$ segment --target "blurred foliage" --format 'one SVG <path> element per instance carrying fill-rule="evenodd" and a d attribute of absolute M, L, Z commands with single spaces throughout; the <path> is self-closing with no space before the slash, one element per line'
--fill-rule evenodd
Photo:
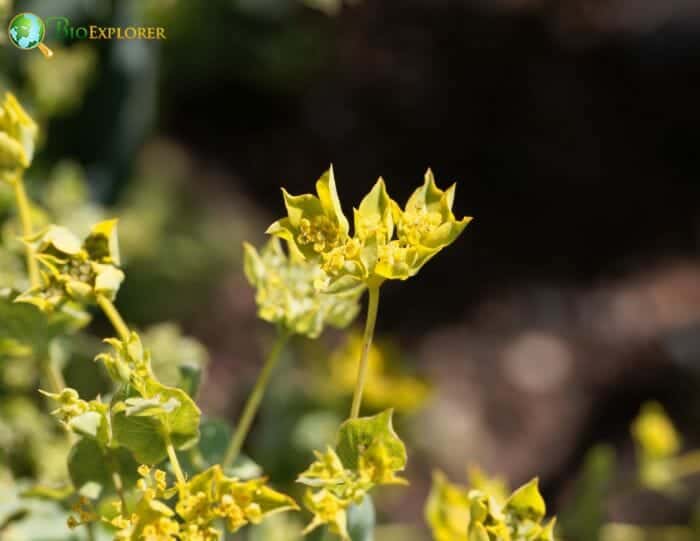
<path fill-rule="evenodd" d="M 30 210 L 37 229 L 54 222 L 84 239 L 93 224 L 119 214 L 120 241 L 127 278 L 119 294 L 126 318 L 143 329 L 143 344 L 153 353 L 152 370 L 163 383 L 195 396 L 209 357 L 205 348 L 174 323 L 152 323 L 164 320 L 186 320 L 211 298 L 228 269 L 242 267 L 238 247 L 245 238 L 257 238 L 261 219 L 244 203 L 231 209 L 200 185 L 198 167 L 179 146 L 150 138 L 156 111 L 167 117 L 169 93 L 156 102 L 157 84 L 175 93 L 196 90 L 199 81 L 236 79 L 260 92 L 294 94 L 329 63 L 335 22 L 314 13 L 339 14 L 342 0 L 218 0 L 207 3 L 208 19 L 216 22 L 217 31 L 201 31 L 201 3 L 170 0 L 119 3 L 64 1 L 59 7 L 76 19 L 120 24 L 126 20 L 166 24 L 170 39 L 157 47 L 120 54 L 113 44 L 82 43 L 58 48 L 52 62 L 4 47 L 0 51 L 2 85 L 15 90 L 41 124 L 43 134 L 36 142 L 39 152 L 26 178 L 27 190 L 37 204 Z M 69 531 L 65 523 L 76 500 L 69 481 L 90 489 L 91 472 L 83 479 L 77 466 L 89 466 L 95 447 L 77 448 L 70 473 L 64 459 L 72 444 L 62 429 L 45 414 L 53 406 L 34 391 L 49 384 L 42 365 L 49 360 L 82 395 L 110 397 L 113 390 L 104 368 L 91 359 L 107 349 L 97 338 L 102 320 L 83 328 L 93 314 L 70 313 L 71 324 L 60 323 L 70 339 L 56 334 L 28 308 L 10 303 L 27 288 L 20 220 L 14 208 L 12 187 L 0 182 L 0 538 L 4 541 L 61 541 L 86 539 L 84 529 Z M 605 444 L 590 449 L 568 497 L 559 502 L 559 536 L 570 541 L 683 541 L 700 538 L 697 518 L 686 512 L 677 520 L 686 524 L 631 525 L 609 510 L 611 499 L 650 490 L 673 502 L 697 500 L 692 483 L 685 482 L 700 470 L 699 453 L 684 449 L 682 438 L 660 405 L 646 404 L 631 428 L 637 459 L 633 480 L 626 477 L 616 450 Z M 307 466 L 311 451 L 332 445 L 353 391 L 362 339 L 355 332 L 335 350 L 326 343 L 294 343 L 266 401 L 250 447 L 275 479 L 287 480 Z M 436 539 L 461 540 L 471 526 L 476 540 L 518 536 L 512 532 L 525 520 L 532 536 L 543 535 L 539 522 L 544 510 L 529 484 L 522 505 L 509 505 L 505 483 L 472 471 L 468 489 L 439 477 L 428 508 Z M 406 367 L 411 364 L 393 341 L 381 339 L 370 348 L 364 407 L 374 413 L 394 407 L 399 427 L 425 406 L 433 390 L 428 382 Z M 325 470 L 312 481 L 312 492 L 339 506 L 319 509 L 335 520 L 342 507 L 348 513 L 347 530 L 353 541 L 369 540 L 376 521 L 389 520 L 381 500 L 374 505 L 368 496 L 347 502 L 345 490 L 365 480 L 356 456 L 336 450 L 319 456 L 335 465 L 340 482 Z M 188 477 L 221 462 L 233 428 L 224 420 L 203 419 L 198 446 L 179 452 Z M 237 535 L 255 541 L 289 541 L 300 538 L 304 520 L 286 513 Z M 373 530 L 377 541 L 424 539 L 422 530 L 413 524 L 382 524 Z M 247 479 L 261 475 L 261 467 L 242 456 L 227 474 Z M 235 37 L 236 46 L 221 53 L 221 28 Z M 388 456 L 374 447 L 372 468 L 382 470 Z M 453 221 L 450 198 L 441 195 L 440 212 Z M 405 237 L 412 218 L 408 208 L 401 212 Z M 5 18 L 12 13 L 11 1 L 0 1 L 0 13 Z M 113 536 L 96 527 L 95 539 L 109 539 Z M 438 225 L 430 215 L 419 226 Z M 40 335 L 26 336 L 27 328 L 40 329 Z M 435 188 L 427 177 L 423 192 Z M 331 538 L 319 528 L 315 538 Z M 358 308 L 350 303 L 348 321 Z M 299 378 L 300 365 L 308 379 Z"/>

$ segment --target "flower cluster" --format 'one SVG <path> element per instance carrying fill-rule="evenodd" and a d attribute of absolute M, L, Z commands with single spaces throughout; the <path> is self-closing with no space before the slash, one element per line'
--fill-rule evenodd
<path fill-rule="evenodd" d="M 168 486 L 166 474 L 161 470 L 152 470 L 146 466 L 139 467 L 141 478 L 137 485 L 141 496 L 133 513 L 124 513 L 120 507 L 120 513 L 108 522 L 118 530 L 115 539 L 119 541 L 219 541 L 220 533 L 214 523 L 223 520 L 228 531 L 235 532 L 247 524 L 259 524 L 264 518 L 279 512 L 297 509 L 295 502 L 290 498 L 265 486 L 265 479 L 242 481 L 225 476 L 220 466 L 214 466 L 183 483 Z"/>
<path fill-rule="evenodd" d="M 472 218 L 466 217 L 458 221 L 452 212 L 455 190 L 454 184 L 444 192 L 437 187 L 432 172 L 426 171 L 424 184 L 413 193 L 403 209 L 388 195 L 384 182 L 381 177 L 354 211 L 354 235 L 350 235 L 349 223 L 342 210 L 337 193 L 332 167 L 316 183 L 317 196 L 310 194 L 294 196 L 283 190 L 288 216 L 273 223 L 267 233 L 287 240 L 292 251 L 311 261 L 318 262 L 324 273 L 323 279 L 318 281 L 318 287 L 329 293 L 350 293 L 364 286 L 377 287 L 387 279 L 406 279 L 416 274 L 424 264 L 457 238 Z"/>
<path fill-rule="evenodd" d="M 315 452 L 316 460 L 296 481 L 308 486 L 304 499 L 305 506 L 314 515 L 312 520 L 305 530 L 305 534 L 322 525 L 328 525 L 330 531 L 338 535 L 345 541 L 350 539 L 347 529 L 347 511 L 352 504 L 360 504 L 374 486 L 386 484 L 406 484 L 405 480 L 395 475 L 406 467 L 406 451 L 403 443 L 394 432 L 392 424 L 392 411 L 388 410 L 375 416 L 349 420 L 342 424 L 339 430 L 335 449 L 330 447 L 324 452 Z"/>
<path fill-rule="evenodd" d="M 120 260 L 117 239 L 116 219 L 97 223 L 82 243 L 68 230 L 62 227 L 53 225 L 34 237 L 26 240 L 29 244 L 35 258 L 43 265 L 42 284 L 28 290 L 19 297 L 18 301 L 34 304 L 42 311 L 51 312 L 69 301 L 75 301 L 81 303 L 94 303 L 100 294 L 110 300 L 114 298 L 124 278 L 124 274 L 119 268 Z"/>
<path fill-rule="evenodd" d="M 353 321 L 359 312 L 359 297 L 362 292 L 362 287 L 352 294 L 344 296 L 330 295 L 318 291 L 314 284 L 323 278 L 323 272 L 318 264 L 300 257 L 296 250 L 286 255 L 278 238 L 272 238 L 263 248 L 260 253 L 248 243 L 244 243 L 244 270 L 249 281 L 256 289 L 256 299 L 259 317 L 263 320 L 281 325 L 285 331 L 317 339 L 326 324 L 342 329 Z"/>
<path fill-rule="evenodd" d="M 500 490 L 489 490 L 489 484 L 471 489 L 451 483 L 439 472 L 434 475 L 432 489 L 426 507 L 426 517 L 436 541 L 484 541 L 499 540 L 522 541 L 554 541 L 554 527 L 556 522 L 554 518 L 545 523 L 546 507 L 538 488 L 538 480 L 534 479 L 513 492 L 507 499 L 503 498 Z"/>

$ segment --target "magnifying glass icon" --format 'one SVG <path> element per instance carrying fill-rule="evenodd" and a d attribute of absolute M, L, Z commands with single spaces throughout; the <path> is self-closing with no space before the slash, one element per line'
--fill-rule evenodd
<path fill-rule="evenodd" d="M 52 50 L 43 43 L 46 33 L 46 27 L 44 22 L 41 18 L 34 14 L 29 12 L 24 12 L 13 17 L 8 26 L 8 36 L 13 45 L 22 50 L 30 50 L 36 48 L 47 58 L 51 58 L 54 54 Z"/>

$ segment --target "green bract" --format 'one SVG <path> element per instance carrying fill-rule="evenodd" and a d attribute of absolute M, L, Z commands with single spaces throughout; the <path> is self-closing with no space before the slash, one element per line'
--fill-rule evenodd
<path fill-rule="evenodd" d="M 259 254 L 251 244 L 244 243 L 244 270 L 249 281 L 256 289 L 256 299 L 259 317 L 267 321 L 281 325 L 287 332 L 314 338 L 318 337 L 326 324 L 340 328 L 346 327 L 354 320 L 360 310 L 359 299 L 362 287 L 352 294 L 344 296 L 329 295 L 319 292 L 315 286 L 316 282 L 322 278 L 323 272 L 317 263 L 305 259 L 294 251 L 286 255 L 278 238 L 271 238 Z"/>
<path fill-rule="evenodd" d="M 342 211 L 338 198 L 332 168 L 317 181 L 317 196 L 309 194 L 293 197 L 283 190 L 288 216 L 269 226 L 268 233 L 284 239 L 289 243 L 291 251 L 320 264 L 324 274 L 316 286 L 329 293 L 342 293 L 356 290 L 364 285 L 377 286 L 387 279 L 406 279 L 416 274 L 425 263 L 459 236 L 471 219 L 467 217 L 457 220 L 451 210 L 454 200 L 455 184 L 444 192 L 436 187 L 432 171 L 426 171 L 424 184 L 413 193 L 403 210 L 388 195 L 383 179 L 379 179 L 354 212 L 354 235 L 350 237 L 347 220 Z"/>
<path fill-rule="evenodd" d="M 555 518 L 543 524 L 546 513 L 545 503 L 538 489 L 538 480 L 534 479 L 513 492 L 505 502 L 500 501 L 499 495 L 476 489 L 471 489 L 450 483 L 441 472 L 435 472 L 433 479 L 433 485 L 425 510 L 426 519 L 431 527 L 434 539 L 440 541 L 554 541 Z"/>
<path fill-rule="evenodd" d="M 115 297 L 124 277 L 123 272 L 118 268 L 120 261 L 117 240 L 116 220 L 108 220 L 95 225 L 88 236 L 82 243 L 68 230 L 62 227 L 53 225 L 34 237 L 26 240 L 30 245 L 35 257 L 43 266 L 42 285 L 30 289 L 16 299 L 20 302 L 27 302 L 35 305 L 43 311 L 50 312 L 69 301 L 76 301 L 82 303 L 94 303 L 99 294 L 111 300 Z"/>
<path fill-rule="evenodd" d="M 144 349 L 137 334 L 132 332 L 128 341 L 110 339 L 106 340 L 113 348 L 113 353 L 100 355 L 96 358 L 104 363 L 111 377 L 122 386 L 112 399 L 111 412 L 111 423 L 115 442 L 131 451 L 140 463 L 155 464 L 161 461 L 167 454 L 167 447 L 170 441 L 177 449 L 189 447 L 196 443 L 199 433 L 200 410 L 188 394 L 181 389 L 164 385 L 155 378 L 151 368 L 150 353 Z"/>
<path fill-rule="evenodd" d="M 28 168 L 32 162 L 36 140 L 38 135 L 38 128 L 36 124 L 21 106 L 13 94 L 6 92 L 0 108 L 0 169 L 13 170 L 19 168 Z"/>
<path fill-rule="evenodd" d="M 297 481 L 309 487 L 304 498 L 304 505 L 314 515 L 312 520 L 305 530 L 305 534 L 322 525 L 327 525 L 330 531 L 345 540 L 350 540 L 347 527 L 348 511 L 351 505 L 360 504 L 374 486 L 384 484 L 403 484 L 407 482 L 396 475 L 406 467 L 406 448 L 394 431 L 392 424 L 392 411 L 388 410 L 375 416 L 348 420 L 342 424 L 339 430 L 335 449 L 329 447 L 324 453 L 315 452 L 316 460 L 306 471 L 299 475 Z"/>

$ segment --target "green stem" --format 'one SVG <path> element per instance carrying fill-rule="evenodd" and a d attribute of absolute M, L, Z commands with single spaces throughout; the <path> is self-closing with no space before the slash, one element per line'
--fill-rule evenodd
<path fill-rule="evenodd" d="M 369 296 L 369 301 L 363 340 L 361 356 L 358 369 L 358 373 L 353 398 L 350 416 L 351 419 L 355 419 L 359 416 L 364 388 L 367 376 L 369 351 L 370 351 L 373 339 L 378 310 L 379 300 L 379 286 L 371 286 L 368 288 Z"/>
<path fill-rule="evenodd" d="M 167 453 L 172 467 L 177 480 L 179 484 L 185 484 L 186 480 L 178 459 L 171 439 L 169 434 L 166 432 L 164 435 L 166 446 Z"/>
<path fill-rule="evenodd" d="M 21 172 L 18 172 L 12 180 L 15 196 L 23 231 L 23 237 L 27 238 L 31 237 L 32 233 L 31 207 L 27 196 Z M 37 287 L 41 285 L 41 280 L 37 261 L 34 256 L 33 249 L 27 244 L 25 244 L 26 257 L 31 287 Z"/>
<path fill-rule="evenodd" d="M 88 541 L 96 541 L 96 539 L 94 531 L 94 523 L 92 522 L 88 522 L 84 525 L 86 526 L 87 538 Z"/>
<path fill-rule="evenodd" d="M 14 189 L 15 199 L 19 214 L 22 227 L 22 234 L 25 239 L 30 238 L 33 233 L 31 210 L 31 206 L 26 191 L 23 180 L 22 171 L 18 171 L 12 175 L 11 180 Z M 41 364 L 51 392 L 60 393 L 66 386 L 62 373 L 56 367 L 50 358 L 46 358 Z M 37 287 L 41 286 L 41 279 L 38 264 L 31 246 L 25 242 L 25 252 L 27 267 L 29 275 L 31 287 Z"/>
<path fill-rule="evenodd" d="M 52 359 L 47 355 L 45 359 L 40 364 L 46 382 L 50 391 L 57 394 L 66 388 L 66 384 L 62 373 L 56 366 Z"/>
<path fill-rule="evenodd" d="M 253 389 L 246 403 L 233 435 L 230 441 L 223 460 L 222 465 L 225 468 L 230 467 L 238 456 L 241 450 L 263 397 L 271 375 L 280 357 L 280 355 L 289 337 L 288 333 L 281 330 L 266 360 Z"/>
<path fill-rule="evenodd" d="M 108 298 L 103 295 L 97 295 L 97 302 L 100 307 L 113 326 L 122 341 L 127 342 L 130 337 L 130 332 L 128 327 L 125 323 L 115 306 Z"/>
<path fill-rule="evenodd" d="M 128 516 L 128 506 L 125 498 L 122 478 L 119 469 L 118 463 L 111 451 L 107 450 L 108 457 L 106 457 L 112 477 L 112 481 L 121 503 L 122 507 L 121 512 L 122 516 Z"/>

